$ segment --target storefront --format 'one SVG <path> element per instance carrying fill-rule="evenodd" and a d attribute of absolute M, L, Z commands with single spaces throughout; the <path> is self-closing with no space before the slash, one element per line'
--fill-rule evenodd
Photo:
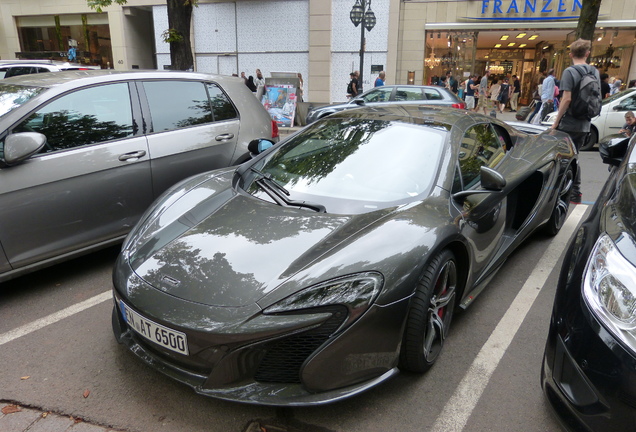
<path fill-rule="evenodd" d="M 568 46 L 574 39 L 581 7 L 581 0 L 493 0 L 449 1 L 440 0 L 428 2 L 403 1 L 401 27 L 406 30 L 415 25 L 418 16 L 423 18 L 418 24 L 423 28 L 421 66 L 414 70 L 413 57 L 407 59 L 407 52 L 402 52 L 398 63 L 398 73 L 407 76 L 409 71 L 415 75 L 415 82 L 428 84 L 449 72 L 461 83 L 470 74 L 482 75 L 488 69 L 493 77 L 518 76 L 522 84 L 521 103 L 527 102 L 542 73 L 554 67 L 557 79 L 564 68 L 570 65 Z M 621 80 L 625 84 L 636 77 L 636 65 L 632 60 L 636 35 L 636 3 L 632 0 L 604 0 L 599 15 L 590 62 L 610 76 Z M 410 37 L 411 33 L 403 30 L 404 37 Z"/>

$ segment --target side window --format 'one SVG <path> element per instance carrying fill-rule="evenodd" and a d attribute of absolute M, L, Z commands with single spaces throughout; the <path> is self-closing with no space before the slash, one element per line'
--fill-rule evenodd
<path fill-rule="evenodd" d="M 504 151 L 510 150 L 514 144 L 513 143 L 511 138 L 507 130 L 502 127 L 498 125 L 492 124 L 493 127 L 500 144 Z"/>
<path fill-rule="evenodd" d="M 620 102 L 620 111 L 627 111 L 636 110 L 636 95 L 627 98 Z"/>
<path fill-rule="evenodd" d="M 5 78 L 16 76 L 31 74 L 37 72 L 31 67 L 20 66 L 18 67 L 10 67 L 5 76 Z"/>
<path fill-rule="evenodd" d="M 47 145 L 41 152 L 54 151 L 129 137 L 134 134 L 130 96 L 127 83 L 118 83 L 83 89 L 64 95 L 41 108 L 16 127 L 12 132 L 38 132 L 44 134 L 47 138 Z"/>
<path fill-rule="evenodd" d="M 152 119 L 153 132 L 159 132 L 172 130 L 213 122 L 212 110 L 205 87 L 202 82 L 168 80 L 170 81 L 153 81 L 143 82 L 143 84 L 149 105 Z"/>
<path fill-rule="evenodd" d="M 219 121 L 238 118 L 238 115 L 233 105 L 229 99 L 216 84 L 207 84 L 209 96 L 211 102 L 214 119 L 215 121 Z"/>
<path fill-rule="evenodd" d="M 42 67 L 37 67 L 37 69 L 36 73 L 46 73 L 50 72 L 50 70 L 46 68 Z"/>
<path fill-rule="evenodd" d="M 366 102 L 385 102 L 389 101 L 391 96 L 392 88 L 381 87 L 369 92 L 362 98 Z"/>
<path fill-rule="evenodd" d="M 424 91 L 427 100 L 442 100 L 444 99 L 440 92 L 434 89 L 425 88 Z"/>
<path fill-rule="evenodd" d="M 407 101 L 424 100 L 427 98 L 423 94 L 421 88 L 397 87 L 395 95 L 395 101 Z"/>
<path fill-rule="evenodd" d="M 462 140 L 459 156 L 459 162 L 464 189 L 470 189 L 480 181 L 480 170 L 482 166 L 495 167 L 504 156 L 504 149 L 501 144 L 499 138 L 490 124 L 485 123 L 473 126 L 467 131 Z"/>

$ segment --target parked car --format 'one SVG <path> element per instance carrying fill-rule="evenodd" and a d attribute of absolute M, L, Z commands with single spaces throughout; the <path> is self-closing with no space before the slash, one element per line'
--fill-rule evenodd
<path fill-rule="evenodd" d="M 14 77 L 0 81 L 0 235 L 0 281 L 121 241 L 153 200 L 174 183 L 195 174 L 240 163 L 249 159 L 248 143 L 257 138 L 270 138 L 272 131 L 271 119 L 240 79 L 185 72 L 120 72 L 104 71 L 77 71 Z"/>
<path fill-rule="evenodd" d="M 386 86 L 376 87 L 361 94 L 345 103 L 316 107 L 309 111 L 306 118 L 306 123 L 309 124 L 317 120 L 333 113 L 362 106 L 374 106 L 390 104 L 403 104 L 442 106 L 465 109 L 465 103 L 453 93 L 444 87 L 432 86 L 398 85 L 384 85 Z"/>
<path fill-rule="evenodd" d="M 100 66 L 86 65 L 66 62 L 43 60 L 18 60 L 14 61 L 0 63 L 0 78 L 9 78 L 15 76 L 42 73 L 55 72 L 71 70 L 88 70 L 101 69 Z"/>
<path fill-rule="evenodd" d="M 529 135 L 491 117 L 461 110 L 401 105 L 342 111 L 311 125 L 239 167 L 218 170 L 183 181 L 157 200 L 127 238 L 114 270 L 113 328 L 116 339 L 144 362 L 202 394 L 228 400 L 271 405 L 310 405 L 331 402 L 355 395 L 395 375 L 399 369 L 423 373 L 435 363 L 446 339 L 455 310 L 468 307 L 509 255 L 531 233 L 539 228 L 556 235 L 566 218 L 572 181 L 578 168 L 576 152 L 568 135 L 555 131 Z"/>
<path fill-rule="evenodd" d="M 636 111 L 636 88 L 630 88 L 607 98 L 602 101 L 602 106 L 600 115 L 592 119 L 591 123 L 590 134 L 586 143 L 580 150 L 592 150 L 601 138 L 618 133 L 625 123 L 625 113 L 629 111 Z M 551 112 L 541 124 L 548 126 L 553 124 L 557 116 L 557 112 Z"/>
<path fill-rule="evenodd" d="M 577 431 L 622 432 L 633 431 L 636 414 L 636 343 L 636 220 L 633 215 L 636 204 L 634 185 L 636 177 L 636 139 L 619 138 L 603 144 L 600 150 L 606 163 L 614 167 L 588 217 L 581 226 L 571 242 L 565 256 L 558 283 L 542 367 L 542 387 L 556 414 L 568 430 Z"/>

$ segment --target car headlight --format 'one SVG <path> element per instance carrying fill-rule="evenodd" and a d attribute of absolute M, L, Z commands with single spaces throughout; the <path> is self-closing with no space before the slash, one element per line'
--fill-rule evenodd
<path fill-rule="evenodd" d="M 263 310 L 264 314 L 270 314 L 297 311 L 331 305 L 345 305 L 349 311 L 349 316 L 344 326 L 348 325 L 364 313 L 373 303 L 382 288 L 383 278 L 379 273 L 366 272 L 332 280 L 303 290 L 288 297 Z"/>
<path fill-rule="evenodd" d="M 588 260 L 583 283 L 584 297 L 592 310 L 607 328 L 636 352 L 636 269 L 620 252 L 610 237 L 603 233 L 597 241 Z"/>

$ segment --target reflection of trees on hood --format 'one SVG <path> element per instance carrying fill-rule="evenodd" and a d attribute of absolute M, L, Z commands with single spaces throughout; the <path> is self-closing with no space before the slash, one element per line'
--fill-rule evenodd
<path fill-rule="evenodd" d="M 373 134 L 387 127 L 389 121 L 350 119 L 339 119 L 324 122 L 302 134 L 298 135 L 295 140 L 285 146 L 283 151 L 277 152 L 263 169 L 273 168 L 273 175 L 286 183 L 295 184 L 300 177 L 309 184 L 319 181 L 334 171 L 339 164 L 353 154 L 362 146 L 369 142 Z M 281 176 L 275 168 L 279 165 L 284 165 L 287 173 Z M 289 155 L 294 153 L 298 147 L 302 147 L 302 152 L 297 158 Z M 312 145 L 306 142 L 320 143 L 312 152 Z"/>
<path fill-rule="evenodd" d="M 148 271 L 144 278 L 155 282 L 160 281 L 164 274 L 187 284 L 188 291 L 199 299 L 209 293 L 212 286 L 215 293 L 222 293 L 224 297 L 233 299 L 232 303 L 239 304 L 242 299 L 233 294 L 241 291 L 237 290 L 237 286 L 257 286 L 258 282 L 254 277 L 253 273 L 238 273 L 233 269 L 231 264 L 226 258 L 224 253 L 217 253 L 209 258 L 201 254 L 201 250 L 191 248 L 186 242 L 176 241 L 169 246 L 157 252 L 152 258 L 158 261 L 156 268 Z"/>

